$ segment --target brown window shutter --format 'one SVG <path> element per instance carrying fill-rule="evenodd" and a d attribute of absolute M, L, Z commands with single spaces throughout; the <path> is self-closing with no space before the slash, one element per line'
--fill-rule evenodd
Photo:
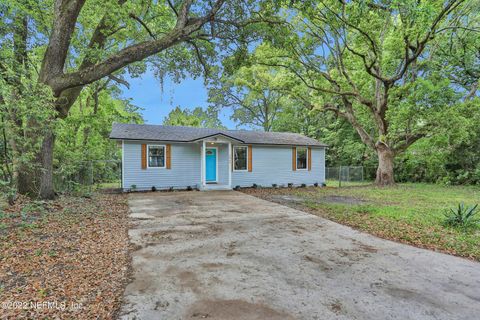
<path fill-rule="evenodd" d="M 171 146 L 172 145 L 168 144 L 166 146 L 166 169 L 171 169 Z"/>
<path fill-rule="evenodd" d="M 141 167 L 144 171 L 147 167 L 147 146 L 146 144 L 142 144 L 141 147 Z"/>
<path fill-rule="evenodd" d="M 248 147 L 248 171 L 251 172 L 252 172 L 252 147 L 250 144 Z"/>
<path fill-rule="evenodd" d="M 308 171 L 311 171 L 311 166 L 312 156 L 312 152 L 311 147 L 308 147 Z"/>
<path fill-rule="evenodd" d="M 296 147 L 292 147 L 292 170 L 295 171 L 296 171 Z"/>

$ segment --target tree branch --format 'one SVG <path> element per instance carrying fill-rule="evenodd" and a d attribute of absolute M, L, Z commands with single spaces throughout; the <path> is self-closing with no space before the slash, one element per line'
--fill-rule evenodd
<path fill-rule="evenodd" d="M 121 50 L 98 64 L 89 67 L 72 73 L 57 76 L 48 82 L 53 91 L 57 94 L 66 89 L 91 83 L 108 75 L 134 62 L 139 61 L 162 51 L 174 45 L 191 38 L 192 34 L 197 31 L 207 22 L 211 20 L 220 9 L 225 0 L 217 0 L 210 11 L 205 16 L 191 19 L 186 19 L 185 24 L 178 22 L 174 29 L 167 33 L 162 38 L 155 40 L 147 41 L 129 46 Z M 192 0 L 187 0 L 180 11 L 180 16 L 185 13 Z"/>

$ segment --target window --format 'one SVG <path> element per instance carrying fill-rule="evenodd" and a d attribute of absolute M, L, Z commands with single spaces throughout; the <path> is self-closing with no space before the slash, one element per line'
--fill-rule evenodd
<path fill-rule="evenodd" d="M 234 148 L 234 170 L 237 171 L 246 171 L 247 169 L 247 159 L 248 147 L 246 146 L 237 146 L 235 147 Z"/>
<path fill-rule="evenodd" d="M 303 147 L 298 147 L 296 148 L 297 152 L 296 156 L 297 162 L 297 170 L 307 169 L 307 148 Z"/>
<path fill-rule="evenodd" d="M 155 145 L 149 145 L 148 148 L 148 167 L 151 168 L 165 168 L 165 146 Z"/>

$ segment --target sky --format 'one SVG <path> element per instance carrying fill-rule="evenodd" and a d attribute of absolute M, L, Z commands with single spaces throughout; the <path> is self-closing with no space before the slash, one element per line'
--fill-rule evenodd
<path fill-rule="evenodd" d="M 196 107 L 201 107 L 205 109 L 208 105 L 207 98 L 208 93 L 202 78 L 193 79 L 187 78 L 178 84 L 173 82 L 169 77 L 165 79 L 162 91 L 160 82 L 149 69 L 148 71 L 137 78 L 132 78 L 128 76 L 126 78 L 130 85 L 130 89 L 122 87 L 122 98 L 130 99 L 133 104 L 144 109 L 142 112 L 145 123 L 152 124 L 161 124 L 170 111 L 176 107 L 187 108 L 192 109 Z M 230 120 L 230 112 L 226 109 L 218 116 L 225 126 L 230 129 L 235 129 L 235 123 Z"/>

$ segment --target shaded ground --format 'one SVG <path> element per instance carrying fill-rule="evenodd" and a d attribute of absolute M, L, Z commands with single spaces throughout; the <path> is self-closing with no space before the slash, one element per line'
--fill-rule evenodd
<path fill-rule="evenodd" d="M 463 201 L 467 206 L 480 203 L 480 188 L 473 186 L 445 186 L 430 184 L 399 184 L 395 187 L 381 188 L 371 185 L 340 188 L 333 187 L 313 188 L 257 188 L 240 189 L 245 193 L 307 212 L 338 222 L 383 238 L 464 257 L 475 260 L 480 261 L 480 225 L 466 229 L 449 227 L 444 224 L 446 209 L 455 208 Z"/>
<path fill-rule="evenodd" d="M 43 202 L 32 202 L 20 197 L 15 206 L 6 208 L 0 214 L 0 319 L 112 319 L 116 316 L 127 278 L 130 260 L 128 252 L 128 208 L 125 195 L 93 195 L 93 198 L 71 197 L 61 197 L 55 201 Z"/>
<path fill-rule="evenodd" d="M 332 195 L 328 196 L 320 197 L 314 200 L 314 202 L 319 203 L 343 204 L 350 205 L 355 205 L 364 204 L 368 202 L 368 201 L 361 199 L 351 197 L 347 196 L 336 196 Z M 264 197 L 268 200 L 274 201 L 280 203 L 285 203 L 287 204 L 291 202 L 296 203 L 304 203 L 307 199 L 298 196 L 294 196 L 287 194 L 274 194 L 269 197 Z M 251 192 L 245 192 L 250 194 L 255 195 L 255 192 L 249 191 Z"/>
<path fill-rule="evenodd" d="M 129 234 L 137 249 L 133 254 L 133 281 L 126 287 L 121 319 L 474 319 L 480 311 L 480 265 L 472 261 L 383 240 L 310 214 L 233 191 L 130 194 L 129 199 L 133 224 Z"/>

